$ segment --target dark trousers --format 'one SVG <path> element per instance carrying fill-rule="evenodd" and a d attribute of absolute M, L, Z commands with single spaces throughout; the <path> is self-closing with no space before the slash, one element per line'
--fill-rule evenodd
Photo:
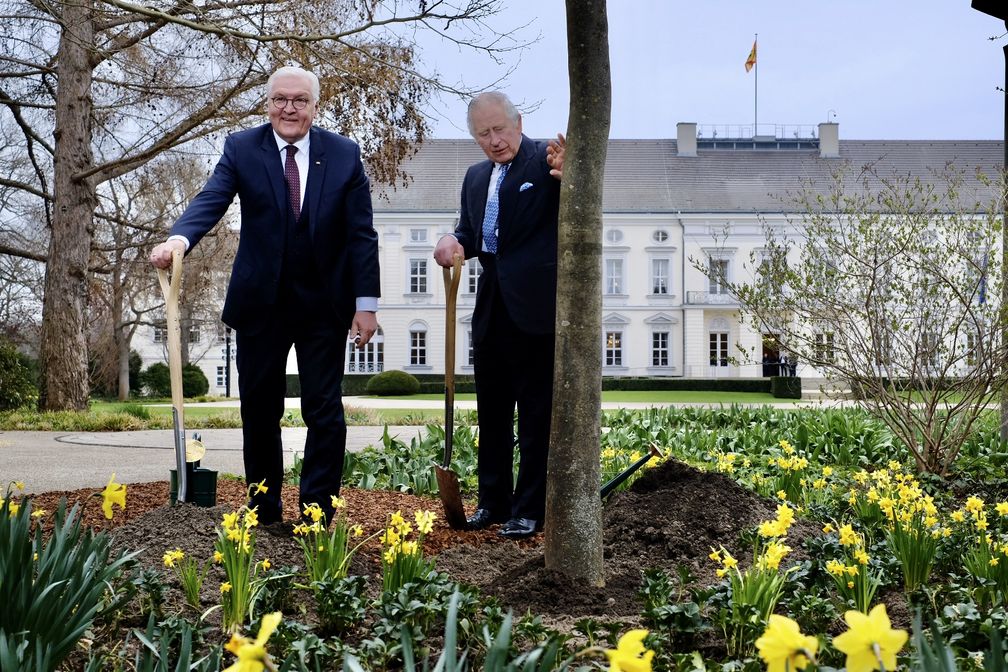
<path fill-rule="evenodd" d="M 551 413 L 555 334 L 528 334 L 512 321 L 498 293 L 494 291 L 493 303 L 484 337 L 474 345 L 474 367 L 478 412 L 479 434 L 478 463 L 479 507 L 488 509 L 496 515 L 509 514 L 513 517 L 543 520 L 545 511 L 546 475 Z M 516 482 L 513 473 L 514 439 L 514 411 L 517 406 L 518 414 L 519 467 Z"/>
<path fill-rule="evenodd" d="M 284 410 L 287 356 L 292 345 L 296 351 L 301 389 L 301 412 L 308 429 L 300 482 L 300 501 L 303 505 L 317 502 L 326 513 L 328 521 L 332 515 L 331 496 L 338 496 L 345 453 L 346 431 L 341 391 L 346 344 L 346 329 L 338 326 L 328 310 L 296 310 L 292 307 L 276 310 L 271 319 L 264 319 L 257 327 L 237 330 L 236 340 L 246 479 L 250 485 L 265 480 L 268 491 L 253 497 L 261 521 L 266 524 L 280 519 L 282 510 L 280 495 L 283 477 L 283 464 L 280 423 Z"/>

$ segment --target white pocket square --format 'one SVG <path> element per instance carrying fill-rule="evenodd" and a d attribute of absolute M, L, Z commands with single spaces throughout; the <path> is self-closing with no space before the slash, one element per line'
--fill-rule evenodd
<path fill-rule="evenodd" d="M 534 186 L 533 183 L 529 182 L 525 182 L 520 186 L 519 191 L 522 192 Z"/>

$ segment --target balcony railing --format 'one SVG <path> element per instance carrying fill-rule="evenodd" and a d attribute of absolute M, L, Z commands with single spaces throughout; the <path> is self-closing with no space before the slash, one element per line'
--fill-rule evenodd
<path fill-rule="evenodd" d="M 730 294 L 714 293 L 703 291 L 688 291 L 686 294 L 686 304 L 693 304 L 724 305 L 737 305 L 738 301 Z"/>

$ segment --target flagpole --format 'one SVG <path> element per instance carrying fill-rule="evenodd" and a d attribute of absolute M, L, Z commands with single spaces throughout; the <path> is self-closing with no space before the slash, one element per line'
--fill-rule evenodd
<path fill-rule="evenodd" d="M 754 122 L 753 137 L 755 138 L 758 134 L 758 33 L 754 33 L 754 50 L 757 50 L 757 56 L 754 65 Z"/>

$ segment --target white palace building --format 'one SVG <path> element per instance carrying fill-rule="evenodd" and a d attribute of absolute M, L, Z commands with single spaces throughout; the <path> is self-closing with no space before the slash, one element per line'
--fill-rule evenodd
<path fill-rule="evenodd" d="M 601 339 L 604 376 L 725 377 L 758 377 L 764 374 L 759 357 L 766 354 L 762 336 L 740 321 L 736 302 L 723 285 L 695 268 L 693 260 L 708 264 L 730 281 L 745 281 L 751 252 L 757 255 L 765 244 L 765 226 L 785 227 L 801 213 L 787 211 L 788 196 L 808 185 L 826 192 L 836 169 L 872 164 L 879 175 L 903 174 L 932 178 L 932 171 L 952 165 L 970 175 L 978 166 L 992 173 L 1000 168 L 1004 144 L 998 141 L 958 141 L 840 140 L 836 122 L 801 128 L 778 128 L 774 135 L 753 136 L 751 126 L 736 133 L 680 122 L 676 139 L 610 140 L 607 152 L 603 206 L 603 303 Z M 427 140 L 404 167 L 410 178 L 407 187 L 374 189 L 374 223 L 379 236 L 382 279 L 378 336 L 363 350 L 348 349 L 347 374 L 399 369 L 418 374 L 444 374 L 445 292 L 441 270 L 431 258 L 437 240 L 456 226 L 462 181 L 467 168 L 485 157 L 472 139 Z M 466 261 L 458 297 L 456 353 L 457 374 L 472 373 L 471 318 L 480 263 L 474 259 Z M 198 363 L 208 376 L 211 394 L 224 394 L 226 378 L 222 347 L 210 347 Z M 144 367 L 164 356 L 152 333 L 137 333 L 133 345 L 144 357 Z M 751 359 L 737 359 L 741 349 L 755 354 Z M 237 396 L 236 376 L 232 368 L 231 394 Z M 297 372 L 293 352 L 287 370 Z M 818 375 L 799 367 L 798 375 Z"/>

